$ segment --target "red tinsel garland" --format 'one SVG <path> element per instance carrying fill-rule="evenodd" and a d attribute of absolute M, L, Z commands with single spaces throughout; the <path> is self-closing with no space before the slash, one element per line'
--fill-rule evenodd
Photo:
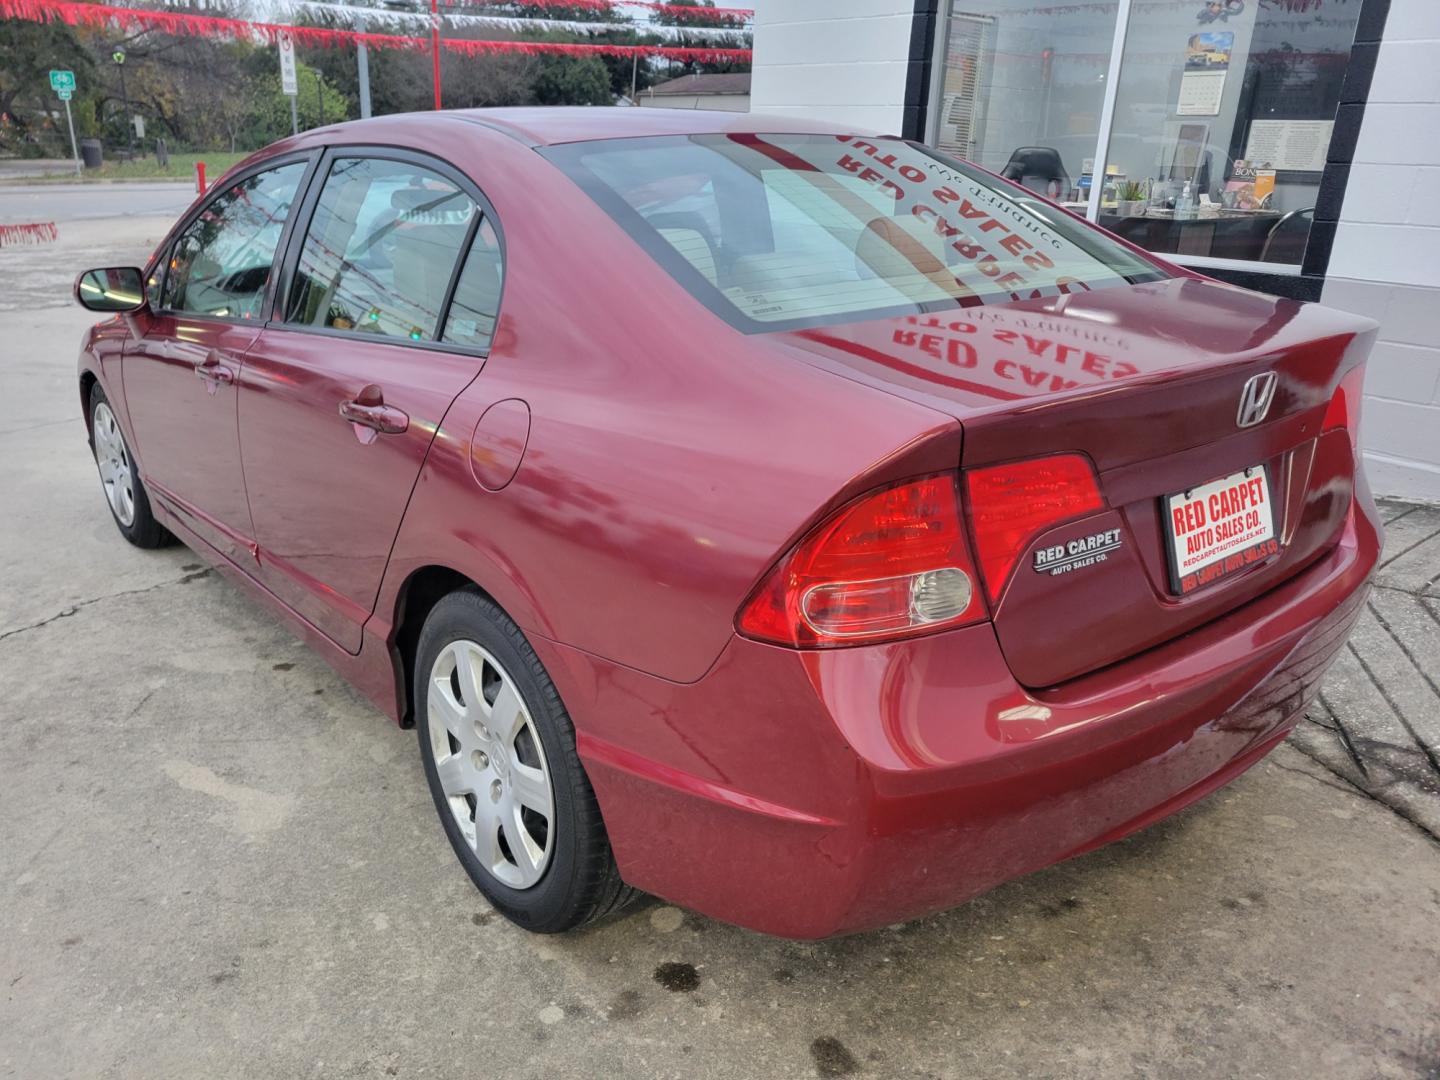
<path fill-rule="evenodd" d="M 58 229 L 52 221 L 44 223 L 8 224 L 0 225 L 0 246 L 11 246 L 19 244 L 36 244 L 58 240 Z"/>
<path fill-rule="evenodd" d="M 41 23 L 60 22 L 72 26 L 103 26 L 113 24 L 129 30 L 152 30 L 170 35 L 234 39 L 258 38 L 270 44 L 275 42 L 285 34 L 299 47 L 338 47 L 363 42 L 370 48 L 428 51 L 429 40 L 425 38 L 306 26 L 292 26 L 163 10 L 134 9 L 66 0 L 0 0 L 0 17 Z M 441 46 L 462 55 L 493 53 L 583 55 L 650 56 L 703 63 L 751 60 L 750 49 L 670 46 L 444 39 Z"/>
<path fill-rule="evenodd" d="M 611 16 L 615 14 L 616 7 L 622 4 L 644 8 L 690 22 L 723 21 L 733 19 L 751 20 L 754 15 L 753 10 L 741 8 L 721 8 L 693 7 L 650 0 L 460 0 L 470 6 L 484 7 L 515 6 L 531 8 L 580 8 Z"/>

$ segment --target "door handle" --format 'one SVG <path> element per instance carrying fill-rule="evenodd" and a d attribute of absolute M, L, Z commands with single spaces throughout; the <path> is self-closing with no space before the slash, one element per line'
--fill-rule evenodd
<path fill-rule="evenodd" d="M 206 358 L 195 366 L 196 374 L 201 378 L 213 384 L 220 384 L 229 385 L 234 383 L 234 370 L 220 363 L 218 351 L 211 351 Z"/>
<path fill-rule="evenodd" d="M 383 434 L 402 434 L 408 429 L 409 419 L 408 415 L 399 409 L 386 405 L 381 401 L 373 403 L 361 400 L 347 400 L 340 403 L 338 413 L 345 420 Z"/>

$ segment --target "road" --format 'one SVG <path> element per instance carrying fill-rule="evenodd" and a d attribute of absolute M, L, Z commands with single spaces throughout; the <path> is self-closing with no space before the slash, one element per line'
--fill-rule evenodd
<path fill-rule="evenodd" d="M 1415 1080 L 1440 1074 L 1440 843 L 1290 746 L 1193 808 L 1131 839 L 1026 878 L 945 914 L 845 940 L 804 944 L 764 938 L 652 901 L 588 931 L 558 938 L 530 937 L 496 916 L 453 860 L 425 789 L 413 733 L 393 728 L 289 633 L 182 547 L 143 553 L 122 543 L 109 518 L 86 447 L 74 381 L 74 347 L 89 317 L 36 279 L 62 282 L 93 261 L 139 262 L 168 224 L 141 192 L 110 195 L 111 216 L 64 230 L 56 246 L 0 250 L 0 503 L 0 988 L 0 1077 L 224 1077 L 791 1078 L 1259 1077 L 1268 1080 Z"/>
<path fill-rule="evenodd" d="M 64 184 L 52 182 L 41 184 L 7 184 L 0 187 L 0 223 L 54 222 L 61 226 L 73 222 L 155 215 L 162 215 L 174 220 L 196 196 L 191 184 L 170 182 L 99 182 L 84 184 Z"/>

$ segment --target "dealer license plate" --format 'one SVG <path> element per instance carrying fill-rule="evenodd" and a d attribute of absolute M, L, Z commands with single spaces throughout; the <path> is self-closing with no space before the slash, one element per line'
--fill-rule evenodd
<path fill-rule="evenodd" d="M 1256 466 L 1181 493 L 1165 496 L 1163 504 L 1171 589 L 1183 596 L 1236 574 L 1279 553 L 1268 475 L 1264 466 Z"/>

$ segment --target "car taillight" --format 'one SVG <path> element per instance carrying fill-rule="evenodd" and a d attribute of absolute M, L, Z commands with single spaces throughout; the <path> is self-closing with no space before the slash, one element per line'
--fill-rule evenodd
<path fill-rule="evenodd" d="M 871 643 L 984 620 L 986 612 L 974 583 L 974 568 L 964 541 L 955 478 L 947 474 L 909 482 L 867 495 L 837 511 L 810 532 L 765 579 L 742 608 L 737 620 L 738 631 L 752 638 L 791 646 L 818 647 Z"/>
<path fill-rule="evenodd" d="M 1322 433 L 1342 428 L 1348 431 L 1353 452 L 1358 450 L 1359 425 L 1363 396 L 1364 364 L 1351 369 L 1340 381 L 1331 399 L 1322 423 Z"/>
<path fill-rule="evenodd" d="M 977 558 L 992 603 L 999 598 L 1020 557 L 1035 536 L 1066 521 L 1105 507 L 1091 463 L 1080 454 L 1064 454 L 966 471 L 969 511 Z"/>

